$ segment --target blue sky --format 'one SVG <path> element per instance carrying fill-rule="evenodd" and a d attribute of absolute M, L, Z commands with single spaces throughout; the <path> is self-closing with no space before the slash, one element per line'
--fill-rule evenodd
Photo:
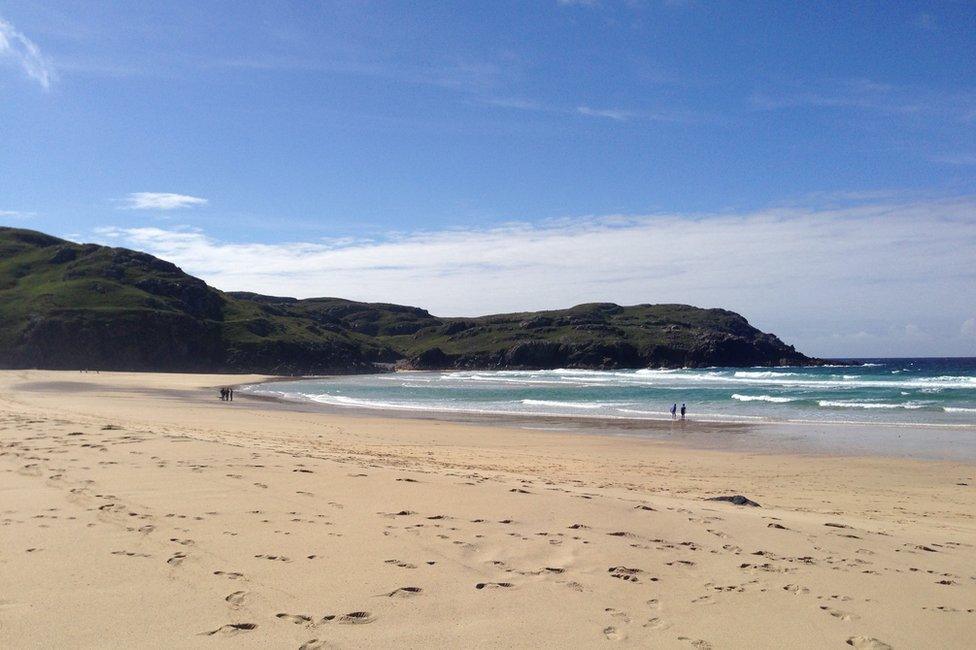
<path fill-rule="evenodd" d="M 813 355 L 976 354 L 976 92 L 976 3 L 967 1 L 790 3 L 653 0 L 569 2 L 32 3 L 0 0 L 0 222 L 85 240 L 137 247 L 167 257 L 219 287 L 304 296 L 327 295 L 418 304 L 445 315 L 556 307 L 594 299 L 629 303 L 675 301 L 730 307 Z"/>

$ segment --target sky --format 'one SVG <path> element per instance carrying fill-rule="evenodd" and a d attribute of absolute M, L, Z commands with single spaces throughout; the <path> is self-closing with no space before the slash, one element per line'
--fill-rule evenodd
<path fill-rule="evenodd" d="M 626 304 L 675 302 L 732 309 L 806 353 L 826 357 L 976 355 L 976 0 L 801 3 L 686 0 L 563 0 L 468 2 L 0 2 L 0 224 L 35 229 L 71 239 L 135 248 L 164 257 L 218 288 L 302 297 L 329 296 L 417 305 L 443 316 L 558 308 L 595 300 Z"/>

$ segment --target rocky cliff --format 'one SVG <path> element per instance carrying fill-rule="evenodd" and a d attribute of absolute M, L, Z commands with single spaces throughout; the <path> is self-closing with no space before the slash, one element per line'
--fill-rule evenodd
<path fill-rule="evenodd" d="M 816 363 L 773 336 L 753 328 L 742 316 L 722 309 L 705 309 L 684 305 L 641 305 L 624 307 L 608 303 L 586 304 L 563 310 L 463 318 L 436 318 L 423 309 L 391 304 L 361 303 L 334 298 L 298 299 L 218 291 L 170 263 L 144 253 L 89 244 L 77 244 L 29 230 L 0 228 L 0 367 L 80 369 L 236 372 L 283 374 L 320 374 L 336 372 L 367 372 L 394 365 L 411 369 L 609 368 L 792 365 Z"/>

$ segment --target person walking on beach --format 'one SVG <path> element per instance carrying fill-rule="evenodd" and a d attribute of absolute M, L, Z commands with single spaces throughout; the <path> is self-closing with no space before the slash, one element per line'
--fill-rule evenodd
<path fill-rule="evenodd" d="M 677 404 L 675 402 L 670 409 L 670 413 L 671 417 L 672 420 L 676 419 Z"/>
<path fill-rule="evenodd" d="M 680 410 L 681 418 L 683 420 L 685 419 L 686 411 L 686 407 L 684 403 L 683 403 Z"/>
<path fill-rule="evenodd" d="M 220 391 L 220 397 L 221 401 L 226 401 L 227 397 L 227 392 L 228 392 L 226 388 L 221 388 Z"/>
<path fill-rule="evenodd" d="M 228 389 L 229 401 L 233 401 L 233 393 L 234 393 L 233 389 Z"/>

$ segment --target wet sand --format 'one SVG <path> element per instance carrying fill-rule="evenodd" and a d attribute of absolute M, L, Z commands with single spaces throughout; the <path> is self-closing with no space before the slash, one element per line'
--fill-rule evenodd
<path fill-rule="evenodd" d="M 337 413 L 257 400 L 218 401 L 215 387 L 263 378 L 152 374 L 1 371 L 0 376 L 0 647 L 365 647 L 369 646 L 582 647 L 610 644 L 668 648 L 783 647 L 970 647 L 976 620 L 976 466 L 969 462 L 693 448 L 674 439 L 552 432 L 505 426 Z M 742 493 L 761 508 L 705 500 Z"/>

